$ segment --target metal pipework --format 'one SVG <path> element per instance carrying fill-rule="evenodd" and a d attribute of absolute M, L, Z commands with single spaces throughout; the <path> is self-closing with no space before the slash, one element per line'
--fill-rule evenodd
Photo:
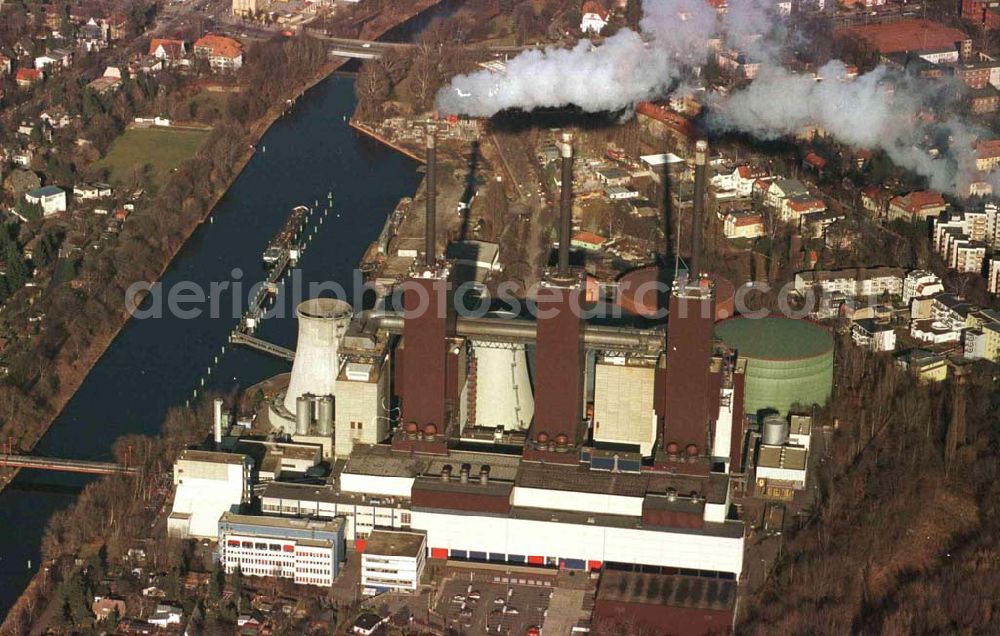
<path fill-rule="evenodd" d="M 558 259 L 558 272 L 561 279 L 569 276 L 569 247 L 571 230 L 572 214 L 573 180 L 573 139 L 571 133 L 564 133 L 562 137 L 561 158 L 561 191 Z"/>
<path fill-rule="evenodd" d="M 657 352 L 663 350 L 664 338 L 662 330 L 604 326 L 584 324 L 584 345 L 590 348 L 620 349 L 638 351 Z M 537 327 L 535 321 L 515 319 L 458 317 L 456 324 L 456 335 L 477 339 L 505 338 L 522 342 L 534 342 L 537 337 Z M 365 322 L 364 332 L 371 333 L 382 329 L 394 334 L 402 333 L 404 321 L 402 315 L 394 313 L 377 313 L 371 312 L 364 316 Z"/>
<path fill-rule="evenodd" d="M 437 165 L 436 142 L 434 132 L 430 131 L 426 139 L 426 162 L 427 178 L 425 236 L 425 263 L 429 268 L 435 264 L 436 240 L 436 171 Z"/>
<path fill-rule="evenodd" d="M 708 143 L 704 140 L 697 140 L 695 147 L 695 171 L 691 250 L 690 265 L 691 280 L 696 280 L 700 274 L 700 263 L 702 251 L 702 231 L 706 191 Z"/>

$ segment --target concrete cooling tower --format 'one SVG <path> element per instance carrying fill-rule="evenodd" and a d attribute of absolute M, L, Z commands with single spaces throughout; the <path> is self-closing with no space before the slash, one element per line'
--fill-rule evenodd
<path fill-rule="evenodd" d="M 528 428 L 534 415 L 534 400 L 524 345 L 475 341 L 473 345 L 476 367 L 476 383 L 475 396 L 476 404 L 475 421 L 477 426 L 491 427 L 502 426 L 507 430 L 524 430 Z"/>
<path fill-rule="evenodd" d="M 336 380 L 339 369 L 338 351 L 339 343 L 352 318 L 352 306 L 344 301 L 326 298 L 316 298 L 301 303 L 297 308 L 299 330 L 295 356 L 289 384 L 284 400 L 284 406 L 291 413 L 296 413 L 297 398 L 307 394 L 315 396 L 334 395 Z"/>

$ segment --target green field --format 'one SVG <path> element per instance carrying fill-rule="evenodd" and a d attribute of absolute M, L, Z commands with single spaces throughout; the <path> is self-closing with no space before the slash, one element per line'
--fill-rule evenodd
<path fill-rule="evenodd" d="M 106 156 L 97 164 L 101 167 L 106 167 L 110 172 L 109 180 L 116 184 L 127 181 L 138 170 L 143 170 L 145 166 L 149 165 L 155 183 L 159 185 L 165 181 L 171 170 L 187 159 L 193 157 L 209 134 L 209 129 L 152 127 L 148 128 L 130 128 L 114 141 Z"/>

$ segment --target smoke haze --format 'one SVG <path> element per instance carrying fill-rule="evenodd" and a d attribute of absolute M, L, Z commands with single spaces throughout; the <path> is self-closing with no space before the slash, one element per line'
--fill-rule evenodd
<path fill-rule="evenodd" d="M 481 71 L 453 78 L 437 95 L 438 111 L 486 118 L 513 107 L 525 110 L 573 105 L 587 112 L 630 110 L 637 102 L 662 98 L 681 87 L 685 69 L 703 65 L 710 51 L 705 42 L 719 37 L 725 46 L 745 53 L 760 65 L 760 74 L 750 85 L 727 96 L 707 95 L 708 128 L 718 132 L 744 132 L 764 140 L 797 133 L 811 125 L 854 147 L 884 150 L 895 164 L 927 177 L 932 188 L 956 194 L 967 186 L 976 163 L 972 143 L 984 133 L 958 116 L 941 122 L 919 117 L 924 113 L 950 111 L 965 88 L 951 82 L 922 80 L 882 67 L 849 81 L 845 64 L 834 60 L 819 70 L 820 82 L 810 75 L 793 74 L 780 64 L 788 34 L 783 24 L 758 0 L 731 0 L 722 18 L 705 0 L 644 0 L 640 34 L 625 28 L 596 47 L 586 38 L 573 47 L 526 51 L 508 62 L 505 72 Z M 1000 191 L 1000 171 L 987 176 Z M 936 157 L 926 151 L 930 146 L 940 150 Z"/>

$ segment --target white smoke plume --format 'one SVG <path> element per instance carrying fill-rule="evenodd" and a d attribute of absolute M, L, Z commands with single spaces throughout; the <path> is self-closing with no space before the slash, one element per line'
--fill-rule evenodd
<path fill-rule="evenodd" d="M 784 24 L 759 0 L 730 0 L 725 14 L 720 18 L 706 0 L 644 0 L 640 34 L 625 28 L 596 47 L 586 38 L 570 49 L 553 47 L 524 52 L 508 62 L 505 72 L 481 71 L 453 78 L 437 95 L 437 108 L 441 113 L 489 117 L 509 108 L 527 110 L 574 105 L 587 112 L 630 110 L 637 102 L 664 97 L 679 86 L 685 86 L 683 69 L 703 64 L 709 52 L 706 41 L 715 37 L 761 64 L 760 74 L 749 86 L 724 97 L 709 95 L 708 128 L 718 132 L 744 132 L 762 139 L 775 139 L 814 125 L 844 143 L 860 148 L 884 150 L 896 164 L 927 177 L 932 188 L 951 193 L 962 192 L 974 171 L 973 141 L 986 135 L 957 116 L 928 122 L 919 116 L 927 112 L 946 113 L 953 108 L 963 89 L 952 83 L 922 80 L 880 67 L 853 80 L 845 81 L 846 67 L 841 61 L 830 62 L 818 72 L 824 81 L 785 70 L 781 64 L 788 36 Z M 1000 170 L 988 176 L 1000 192 Z M 926 151 L 930 146 L 940 151 L 936 157 Z"/>
<path fill-rule="evenodd" d="M 811 76 L 791 73 L 781 67 L 765 67 L 750 86 L 727 97 L 709 99 L 712 106 L 707 122 L 711 130 L 744 132 L 761 139 L 772 139 L 795 134 L 811 126 L 818 127 L 841 142 L 855 147 L 884 150 L 895 164 L 927 177 L 932 188 L 947 192 L 957 192 L 963 187 L 974 166 L 972 144 L 982 133 L 959 118 L 926 121 L 920 116 L 946 104 L 954 94 L 945 83 L 926 82 L 895 73 L 882 66 L 852 80 L 847 80 L 847 66 L 834 60 L 818 70 L 819 82 Z M 934 158 L 926 149 L 932 146 L 944 151 Z"/>
<path fill-rule="evenodd" d="M 645 0 L 641 26 L 643 35 L 625 28 L 596 47 L 584 39 L 571 49 L 552 47 L 524 52 L 508 62 L 505 72 L 482 71 L 453 78 L 437 95 L 437 109 L 441 112 L 487 117 L 509 108 L 529 109 L 574 105 L 587 112 L 615 111 L 630 107 L 638 102 L 664 96 L 677 78 L 682 64 L 704 62 L 706 52 L 704 42 L 715 30 L 715 12 L 702 0 Z"/>

